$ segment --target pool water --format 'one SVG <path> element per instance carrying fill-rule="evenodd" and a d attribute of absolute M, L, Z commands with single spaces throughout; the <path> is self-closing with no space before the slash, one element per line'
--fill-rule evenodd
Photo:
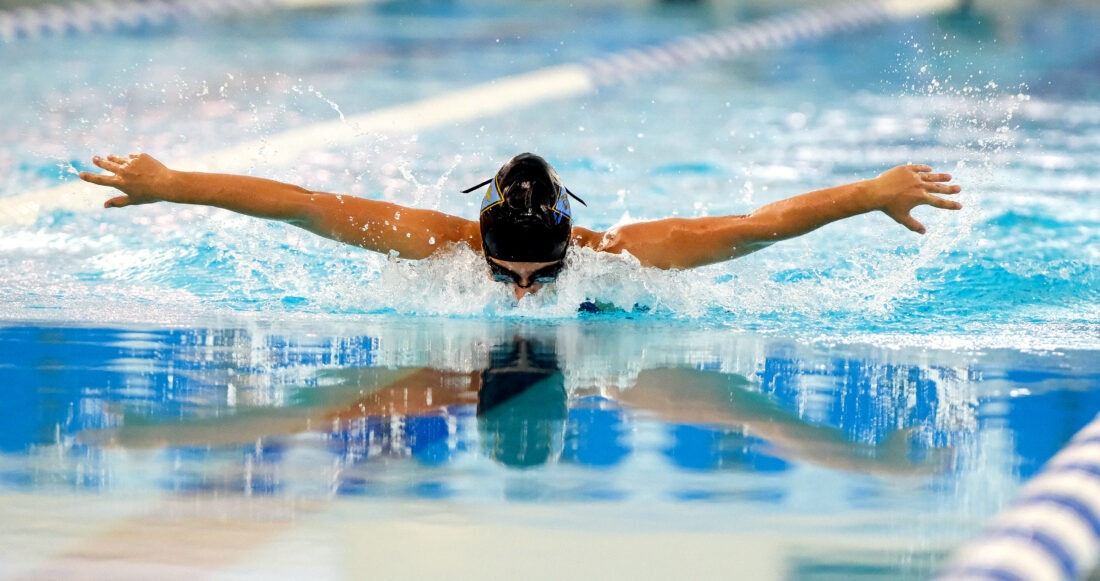
<path fill-rule="evenodd" d="M 529 150 L 545 155 L 589 206 L 574 208 L 578 224 L 598 229 L 635 219 L 740 213 L 788 195 L 875 175 L 899 163 L 925 162 L 953 174 L 964 188 L 962 212 L 916 211 L 930 233 L 918 237 L 881 215 L 859 216 L 733 262 L 686 272 L 640 270 L 630 259 L 572 250 L 569 267 L 556 285 L 518 302 L 487 276 L 482 258 L 462 248 L 416 264 L 339 245 L 296 229 L 204 208 L 158 205 L 103 211 L 77 201 L 0 223 L 0 380 L 5 402 L 0 411 L 0 577 L 166 576 L 354 578 L 370 573 L 512 576 L 558 574 L 710 577 L 735 566 L 754 579 L 925 579 L 1100 409 L 1099 167 L 1100 81 L 1096 8 L 1065 6 L 920 18 L 607 86 L 593 94 L 406 134 L 367 132 L 356 142 L 301 152 L 294 164 L 264 164 L 264 142 L 277 134 L 556 64 L 575 62 L 767 15 L 770 9 L 414 3 L 275 12 L 5 43 L 4 83 L 13 105 L 0 110 L 0 196 L 24 205 L 27 194 L 71 180 L 94 153 L 148 151 L 168 163 L 247 143 L 256 149 L 235 171 L 471 216 L 480 200 L 457 192 L 488 177 L 510 155 Z M 509 548 L 490 559 L 471 556 L 494 544 Z M 585 555 L 566 564 L 546 553 Z"/>
<path fill-rule="evenodd" d="M 592 557 L 588 572 L 615 572 L 637 551 L 649 552 L 649 566 L 684 574 L 745 561 L 764 578 L 826 578 L 829 570 L 855 578 L 925 578 L 953 545 L 964 539 L 1096 411 L 1100 366 L 1090 352 L 1026 353 L 1005 349 L 971 352 L 858 345 L 830 347 L 724 328 L 639 321 L 538 323 L 467 320 L 403 322 L 386 319 L 329 325 L 319 334 L 310 323 L 174 329 L 8 324 L 0 333 L 6 391 L 0 484 L 4 490 L 5 575 L 41 576 L 111 563 L 128 574 L 173 572 L 179 561 L 195 560 L 184 571 L 286 575 L 257 557 L 278 548 L 298 556 L 294 571 L 351 578 L 371 569 L 332 558 L 309 564 L 318 542 L 339 554 L 409 527 L 422 529 L 405 543 L 432 553 L 459 531 L 470 534 L 459 546 L 500 541 L 500 526 L 564 550 L 570 543 L 544 535 L 570 530 L 610 546 L 603 558 Z M 203 541 L 190 541 L 187 531 L 208 526 L 212 519 L 239 543 L 223 563 Z M 707 559 L 692 566 L 679 562 L 680 551 L 706 549 Z M 456 558 L 449 566 L 454 575 L 484 564 Z M 252 529 L 258 521 L 276 527 L 279 542 Z M 507 573 L 507 559 L 486 568 L 492 578 Z M 147 533 L 136 549 L 117 545 Z M 405 564 L 409 576 L 425 567 L 414 560 Z M 733 543 L 714 553 L 712 543 Z M 38 499 L 60 503 L 43 509 Z"/>

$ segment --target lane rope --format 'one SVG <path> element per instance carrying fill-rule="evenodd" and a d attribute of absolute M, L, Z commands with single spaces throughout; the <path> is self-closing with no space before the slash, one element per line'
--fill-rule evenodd
<path fill-rule="evenodd" d="M 0 44 L 53 36 L 124 30 L 139 30 L 150 27 L 158 27 L 175 22 L 198 19 L 208 19 L 236 13 L 253 14 L 258 11 L 318 7 L 349 4 L 365 4 L 369 0 L 96 0 L 92 2 L 68 4 L 47 4 L 33 7 L 29 6 L 0 11 Z"/>
<path fill-rule="evenodd" d="M 186 171 L 239 172 L 258 165 L 280 165 L 296 161 L 304 152 L 353 144 L 369 134 L 407 134 L 486 116 L 495 115 L 549 101 L 562 100 L 596 92 L 600 87 L 637 80 L 658 73 L 670 72 L 692 64 L 732 59 L 752 52 L 773 49 L 895 20 L 903 20 L 955 8 L 958 0 L 860 0 L 810 8 L 745 23 L 711 33 L 688 36 L 657 46 L 627 50 L 575 64 L 560 65 L 499 79 L 433 97 L 333 121 L 318 123 L 262 138 L 188 160 L 173 160 L 172 166 Z M 85 212 L 100 207 L 103 198 L 90 193 L 103 190 L 76 180 L 50 188 L 6 198 L 0 206 L 0 226 L 33 224 L 42 213 L 60 209 Z M 305 6 L 329 0 L 194 0 L 183 9 L 175 0 L 150 0 L 146 2 L 99 0 L 105 6 L 142 4 L 147 8 L 130 16 L 131 22 L 142 22 L 166 11 L 242 10 L 279 5 Z M 54 7 L 19 12 L 42 21 L 41 12 Z M 98 3 L 85 10 L 100 10 Z M 24 23 L 16 27 L 21 31 L 29 25 Z"/>
<path fill-rule="evenodd" d="M 1021 581 L 1067 581 L 1085 578 L 1095 567 L 1100 557 L 1100 414 L 1082 429 L 1025 485 L 1012 505 L 993 518 L 979 538 L 965 546 L 948 562 L 936 581 L 971 581 L 1013 579 Z"/>

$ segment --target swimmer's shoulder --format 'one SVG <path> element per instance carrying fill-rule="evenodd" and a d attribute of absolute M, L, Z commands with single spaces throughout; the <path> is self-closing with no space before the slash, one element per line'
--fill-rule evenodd
<path fill-rule="evenodd" d="M 583 248 L 599 249 L 606 234 L 607 233 L 594 231 L 587 228 L 577 226 L 573 226 L 571 231 L 572 241 L 575 246 Z"/>

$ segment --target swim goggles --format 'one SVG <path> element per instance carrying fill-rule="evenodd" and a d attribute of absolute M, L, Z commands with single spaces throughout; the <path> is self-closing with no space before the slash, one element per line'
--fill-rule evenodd
<path fill-rule="evenodd" d="M 527 288 L 535 284 L 544 284 L 554 282 L 557 278 L 564 266 L 564 258 L 554 263 L 542 268 L 528 276 L 526 284 L 523 284 L 523 277 L 516 273 L 490 260 L 487 261 L 491 271 L 491 275 L 494 281 L 499 282 L 515 284 L 518 288 Z"/>

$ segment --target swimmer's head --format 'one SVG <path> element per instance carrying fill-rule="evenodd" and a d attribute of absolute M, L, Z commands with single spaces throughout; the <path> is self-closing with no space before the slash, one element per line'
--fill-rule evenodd
<path fill-rule="evenodd" d="M 569 198 L 572 194 L 562 184 L 557 174 L 545 159 L 530 153 L 524 153 L 513 158 L 501 167 L 494 178 L 467 191 L 472 191 L 482 186 L 488 186 L 481 205 L 480 226 L 484 252 L 492 268 L 495 258 L 498 262 L 549 263 L 562 261 L 568 248 L 572 226 Z M 494 279 L 499 274 L 494 268 Z"/>
<path fill-rule="evenodd" d="M 482 372 L 477 406 L 478 424 L 483 446 L 488 456 L 501 463 L 513 467 L 522 468 L 538 466 L 556 460 L 563 450 L 565 421 L 567 416 L 567 399 L 563 372 L 559 367 L 553 346 L 524 338 L 517 338 L 513 341 L 496 346 L 492 351 L 489 367 Z"/>

